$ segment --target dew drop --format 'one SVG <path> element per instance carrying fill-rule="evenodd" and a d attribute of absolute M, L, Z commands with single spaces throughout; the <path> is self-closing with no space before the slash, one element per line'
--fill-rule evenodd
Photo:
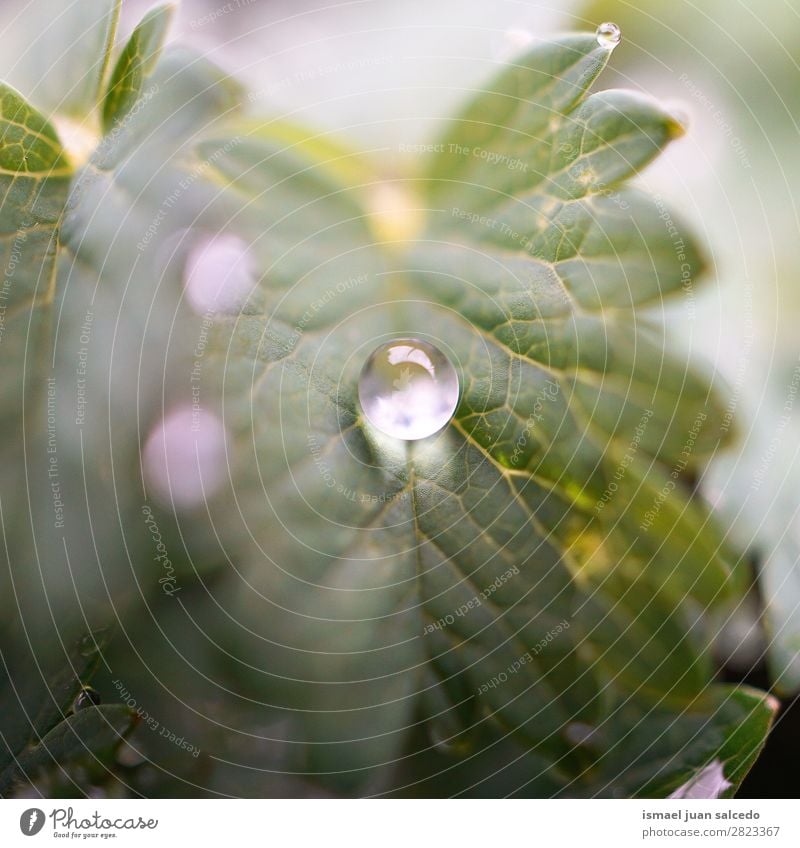
<path fill-rule="evenodd" d="M 358 389 L 361 406 L 369 422 L 384 434 L 404 440 L 416 440 L 430 436 L 442 429 L 451 419 L 457 406 L 459 394 L 459 380 L 452 363 L 440 349 L 430 343 L 412 338 L 400 338 L 381 345 L 370 355 L 361 372 Z"/>
<path fill-rule="evenodd" d="M 101 698 L 98 692 L 93 688 L 89 686 L 83 686 L 73 702 L 73 713 L 90 707 L 99 705 L 101 702 Z"/>
<path fill-rule="evenodd" d="M 621 39 L 621 30 L 614 22 L 604 22 L 597 27 L 596 34 L 597 41 L 600 46 L 610 50 L 617 46 Z"/>

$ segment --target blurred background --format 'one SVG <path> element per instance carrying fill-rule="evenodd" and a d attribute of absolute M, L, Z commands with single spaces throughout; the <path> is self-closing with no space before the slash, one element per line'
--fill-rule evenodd
<path fill-rule="evenodd" d="M 729 390 L 731 427 L 737 431 L 736 448 L 717 458 L 696 486 L 720 513 L 735 544 L 748 551 L 753 571 L 753 591 L 735 621 L 725 626 L 717 649 L 727 677 L 780 691 L 785 703 L 764 755 L 744 784 L 742 797 L 796 795 L 799 785 L 787 785 L 786 775 L 794 774 L 800 728 L 794 697 L 800 688 L 800 371 L 800 245 L 796 188 L 800 179 L 800 49 L 800 3 L 795 0 L 707 0 L 702 4 L 679 0 L 568 2 L 465 2 L 461 0 L 353 0 L 341 3 L 307 0 L 183 0 L 169 38 L 190 44 L 248 85 L 251 112 L 281 116 L 339 134 L 374 160 L 377 169 L 390 177 L 408 168 L 397 145 L 433 140 L 440 117 L 451 112 L 511 56 L 539 38 L 564 30 L 592 30 L 603 20 L 619 24 L 623 38 L 597 88 L 630 87 L 670 102 L 690 130 L 638 179 L 683 212 L 703 240 L 713 268 L 709 280 L 675 301 L 663 314 L 674 338 Z M 149 0 L 125 0 L 121 28 L 123 39 L 151 4 Z M 10 21 L 25 5 L 25 0 L 4 0 L 1 16 Z"/>

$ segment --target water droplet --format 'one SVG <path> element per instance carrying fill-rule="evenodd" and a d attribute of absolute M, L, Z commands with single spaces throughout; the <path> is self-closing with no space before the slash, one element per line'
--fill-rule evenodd
<path fill-rule="evenodd" d="M 621 30 L 614 22 L 604 22 L 597 27 L 596 34 L 596 38 L 599 45 L 610 50 L 617 46 L 621 39 Z"/>
<path fill-rule="evenodd" d="M 73 713 L 90 707 L 99 705 L 101 702 L 101 698 L 98 692 L 90 686 L 83 686 L 73 702 Z"/>
<path fill-rule="evenodd" d="M 187 259 L 184 272 L 184 284 L 187 298 L 194 310 L 200 314 L 211 312 L 227 314 L 238 314 L 253 289 L 256 278 L 254 263 L 246 243 L 238 236 L 223 233 L 204 240 L 192 249 Z"/>
<path fill-rule="evenodd" d="M 173 504 L 177 507 L 190 508 L 201 504 L 218 489 L 224 478 L 226 469 L 225 454 L 225 430 L 218 418 L 209 412 L 193 406 L 179 408 L 166 415 L 151 431 L 143 451 L 143 466 L 146 483 L 165 504 Z"/>
<path fill-rule="evenodd" d="M 459 382 L 455 369 L 445 354 L 434 345 L 414 338 L 400 338 L 381 345 L 370 355 L 361 372 L 358 389 L 361 406 L 369 422 L 384 434 L 406 440 L 416 440 L 430 436 L 442 429 L 454 415 L 459 395 Z"/>

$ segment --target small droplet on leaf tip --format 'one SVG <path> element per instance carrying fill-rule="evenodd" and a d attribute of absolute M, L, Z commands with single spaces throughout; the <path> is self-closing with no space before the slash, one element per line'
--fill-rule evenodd
<path fill-rule="evenodd" d="M 621 31 L 618 25 L 612 22 L 604 22 L 597 27 L 596 34 L 597 41 L 600 46 L 610 50 L 617 46 L 621 39 Z"/>

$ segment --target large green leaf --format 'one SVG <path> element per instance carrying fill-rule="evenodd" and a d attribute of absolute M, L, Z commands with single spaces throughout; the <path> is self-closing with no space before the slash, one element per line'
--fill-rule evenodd
<path fill-rule="evenodd" d="M 129 709 L 122 705 L 91 706 L 69 716 L 45 735 L 39 743 L 19 757 L 17 763 L 18 774 L 30 777 L 38 770 L 50 766 L 54 763 L 61 765 L 75 759 L 104 753 L 119 744 L 132 725 L 132 717 Z"/>
<path fill-rule="evenodd" d="M 24 438 L 10 439 L 1 495 L 12 570 L 2 573 L 14 578 L 3 598 L 22 607 L 26 616 L 45 617 L 53 609 L 66 628 L 92 614 L 105 621 L 109 594 L 119 602 L 158 587 L 159 572 L 150 569 L 143 585 L 131 580 L 130 562 L 151 561 L 152 541 L 140 517 L 142 487 L 114 485 L 114 472 L 133 480 L 138 468 L 139 434 L 136 406 L 148 417 L 161 400 L 161 388 L 154 382 L 138 396 L 129 390 L 144 339 L 145 371 L 159 373 L 168 354 L 176 291 L 164 283 L 163 246 L 193 226 L 215 229 L 230 216 L 230 204 L 205 177 L 209 167 L 195 156 L 194 145 L 224 115 L 239 108 L 239 88 L 208 62 L 186 50 L 168 51 L 152 75 L 154 93 L 131 112 L 121 128 L 100 140 L 87 165 L 67 173 L 60 167 L 44 174 L 20 173 L 3 177 L 12 188 L 4 206 L 10 254 L 19 227 L 28 226 L 31 203 L 36 202 L 35 237 L 26 237 L 16 271 L 20 284 L 10 290 L 21 300 L 27 286 L 31 302 L 6 313 L 3 368 L 4 416 L 19 429 L 26 406 L 28 455 L 23 463 L 17 451 Z M 125 300 L 126 322 L 119 327 L 119 311 Z"/>
<path fill-rule="evenodd" d="M 608 755 L 601 763 L 606 780 L 597 782 L 595 792 L 599 794 L 635 794 L 642 797 L 665 797 L 674 793 L 676 797 L 732 797 L 761 749 L 778 707 L 774 698 L 746 687 L 716 686 L 677 714 L 659 708 L 641 713 L 631 702 L 618 706 L 616 722 L 608 724 L 614 738 L 608 741 Z"/>
<path fill-rule="evenodd" d="M 222 603 L 237 622 L 222 639 L 238 664 L 246 691 L 297 718 L 299 739 L 309 742 L 309 768 L 350 785 L 404 754 L 410 726 L 427 718 L 465 733 L 497 721 L 538 754 L 560 762 L 567 786 L 586 763 L 567 728 L 599 722 L 608 685 L 643 703 L 687 704 L 709 685 L 710 666 L 690 621 L 701 610 L 738 594 L 739 575 L 703 507 L 691 498 L 683 470 L 697 467 L 719 445 L 718 406 L 705 381 L 666 349 L 661 333 L 633 309 L 680 290 L 687 266 L 697 275 L 703 261 L 687 233 L 678 252 L 657 201 L 617 185 L 676 135 L 676 121 L 655 105 L 623 92 L 583 97 L 609 53 L 587 34 L 536 47 L 453 122 L 425 178 L 430 197 L 427 231 L 400 244 L 376 244 L 386 211 L 362 203 L 373 187 L 336 182 L 331 165 L 300 143 L 288 147 L 265 127 L 226 152 L 224 138 L 201 148 L 233 191 L 247 198 L 236 225 L 264 276 L 241 315 L 217 318 L 202 382 L 228 429 L 231 479 L 210 509 L 214 525 L 238 572 Z M 425 443 L 399 444 L 370 429 L 356 402 L 357 371 L 373 346 L 396 333 L 432 339 L 448 352 L 459 370 L 463 397 L 451 426 Z M 472 152 L 480 146 L 505 163 L 524 157 L 524 179 Z M 622 668 L 607 682 L 608 667 Z"/>
<path fill-rule="evenodd" d="M 42 344 L 31 344 L 31 360 L 25 357 L 26 344 L 32 338 L 40 341 L 46 332 L 49 309 L 55 294 L 55 263 L 58 227 L 69 187 L 70 166 L 53 127 L 12 89 L 0 83 L 0 191 L 2 198 L 0 209 L 0 240 L 4 270 L 2 294 L 2 341 L 4 352 L 0 382 L 3 421 L 6 425 L 19 419 L 22 398 L 21 383 L 37 379 L 36 351 Z"/>
<path fill-rule="evenodd" d="M 71 168 L 53 126 L 10 87 L 0 83 L 0 246 L 4 269 L 0 299 L 0 394 L 2 423 L 6 434 L 0 453 L 0 509 L 9 567 L 2 570 L 0 594 L 5 600 L 5 616 L 13 616 L 16 579 L 36 580 L 30 569 L 19 569 L 17 556 L 27 563 L 32 562 L 29 529 L 33 519 L 25 499 L 25 449 L 32 439 L 46 432 L 45 410 L 47 385 L 45 377 L 53 328 L 53 306 L 56 295 L 56 270 L 59 227 L 70 185 Z M 44 443 L 34 456 L 43 476 L 37 478 L 46 489 L 46 522 L 52 526 L 56 506 L 47 472 L 52 456 Z"/>
<path fill-rule="evenodd" d="M 147 75 L 151 72 L 158 58 L 174 8 L 170 6 L 160 6 L 150 11 L 134 31 L 124 48 L 113 71 L 103 103 L 103 126 L 107 132 L 126 117 L 141 96 Z"/>
<path fill-rule="evenodd" d="M 701 699 L 716 704 L 704 638 L 695 623 L 705 611 L 739 596 L 740 572 L 705 508 L 691 496 L 692 475 L 720 445 L 719 406 L 705 379 L 669 350 L 662 329 L 643 313 L 703 271 L 701 253 L 677 216 L 623 182 L 680 132 L 675 120 L 655 104 L 624 92 L 586 93 L 610 55 L 589 33 L 540 44 L 508 69 L 449 124 L 435 155 L 408 178 L 384 182 L 322 134 L 242 120 L 238 89 L 197 56 L 170 50 L 153 70 L 153 96 L 134 104 L 142 87 L 112 84 L 107 121 L 126 115 L 75 176 L 61 225 L 56 282 L 60 300 L 59 346 L 78 351 L 89 313 L 92 324 L 87 389 L 94 413 L 74 420 L 74 359 L 55 355 L 61 472 L 73 512 L 63 532 L 54 533 L 48 513 L 35 511 L 33 540 L 13 552 L 38 564 L 27 577 L 28 612 L 54 609 L 67 618 L 87 598 L 102 608 L 109 594 L 122 617 L 138 596 L 157 593 L 163 568 L 153 564 L 154 527 L 140 517 L 150 503 L 178 570 L 178 590 L 215 567 L 218 580 L 169 615 L 175 634 L 168 641 L 155 611 L 152 630 L 170 646 L 149 659 L 148 672 L 169 688 L 191 680 L 196 712 L 223 687 L 231 736 L 252 738 L 253 712 L 283 721 L 282 740 L 296 752 L 298 771 L 348 791 L 404 792 L 406 780 L 427 781 L 494 746 L 507 765 L 523 756 L 534 792 L 588 794 L 604 780 L 626 795 L 646 791 L 652 771 L 626 782 L 621 776 L 646 753 L 653 727 L 675 721 L 684 740 L 699 730 L 685 715 Z M 357 373 L 376 344 L 401 333 L 428 338 L 447 351 L 458 371 L 462 398 L 452 423 L 429 441 L 401 444 L 370 428 L 357 405 Z M 189 268 L 218 272 L 221 236 L 240 253 L 236 306 L 198 305 Z M 613 706 L 624 703 L 644 729 L 640 739 L 618 746 L 628 722 Z M 150 53 L 135 46 L 122 54 L 119 80 L 129 79 L 129 58 Z M 263 760 L 232 762 L 217 752 L 224 767 L 257 770 Z M 613 750 L 621 758 L 616 775 L 602 771 Z M 679 759 L 668 769 L 670 779 L 687 766 Z M 158 442 L 164 417 L 174 433 Z"/>
<path fill-rule="evenodd" d="M 151 72 L 154 93 L 129 113 L 125 125 L 101 140 L 84 167 L 71 168 L 53 126 L 11 89 L 3 88 L 2 117 L 3 246 L 7 281 L 2 329 L 3 420 L 6 427 L 0 485 L 0 510 L 6 559 L 1 570 L 0 602 L 4 619 L 21 618 L 25 626 L 10 647 L 22 656 L 26 641 L 34 664 L 58 641 L 94 622 L 108 620 L 111 602 L 117 615 L 160 587 L 161 569 L 152 567 L 153 539 L 141 520 L 142 486 L 115 487 L 114 472 L 133 482 L 138 463 L 136 403 L 148 417 L 162 395 L 157 383 L 137 398 L 128 388 L 144 333 L 153 358 L 144 366 L 153 373 L 163 368 L 175 291 L 160 295 L 164 268 L 158 264 L 158 252 L 173 236 L 200 222 L 213 229 L 231 213 L 228 203 L 210 203 L 219 190 L 206 179 L 206 166 L 193 155 L 197 138 L 239 105 L 240 87 L 204 59 L 186 50 L 173 50 Z M 182 199 L 158 233 L 147 232 L 165 199 L 175 193 Z M 116 720 L 84 728 L 99 743 L 117 727 Z M 115 326 L 128 284 L 135 293 L 123 329 Z M 161 297 L 163 320 L 147 325 L 153 299 Z M 64 735 L 65 743 L 83 744 L 83 717 L 75 733 Z M 14 714 L 4 709 L 0 728 L 4 735 L 14 722 Z M 23 665 L 10 678 L 16 686 L 27 673 Z M 117 237 L 127 228 L 139 229 L 134 239 Z M 142 238 L 149 240 L 147 250 L 136 247 Z M 160 521 L 166 536 L 169 522 Z"/>

